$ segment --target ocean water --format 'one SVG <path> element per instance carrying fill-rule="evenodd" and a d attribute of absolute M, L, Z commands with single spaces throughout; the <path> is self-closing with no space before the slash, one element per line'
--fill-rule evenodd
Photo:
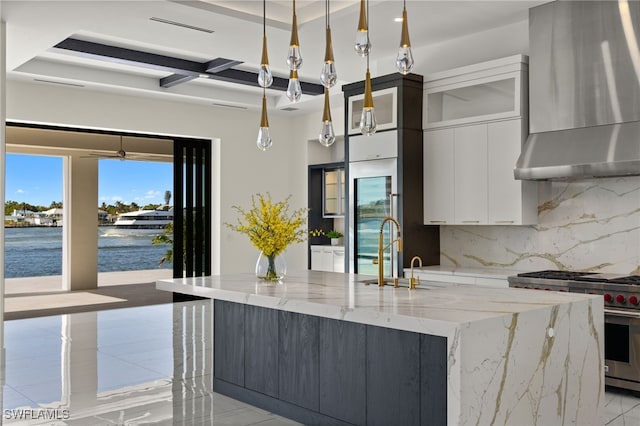
<path fill-rule="evenodd" d="M 5 233 L 5 277 L 9 278 L 39 276 L 62 275 L 62 227 L 33 227 L 31 228 L 6 228 Z M 103 235 L 99 232 L 98 243 L 98 272 L 106 272 L 151 269 L 158 268 L 159 262 L 169 246 L 151 244 L 152 235 Z M 172 264 L 164 264 L 162 268 L 172 268 Z"/>

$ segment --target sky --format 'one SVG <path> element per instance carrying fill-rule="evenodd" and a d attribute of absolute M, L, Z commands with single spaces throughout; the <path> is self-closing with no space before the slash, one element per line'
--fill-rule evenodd
<path fill-rule="evenodd" d="M 113 204 L 117 201 L 127 204 L 135 202 L 141 206 L 148 204 L 163 204 L 165 191 L 173 191 L 173 175 L 171 163 L 162 163 L 137 161 L 99 160 L 98 206 L 103 203 Z M 62 157 L 6 154 L 6 199 L 21 202 L 48 207 L 53 201 L 62 201 L 62 170 L 63 164 Z"/>

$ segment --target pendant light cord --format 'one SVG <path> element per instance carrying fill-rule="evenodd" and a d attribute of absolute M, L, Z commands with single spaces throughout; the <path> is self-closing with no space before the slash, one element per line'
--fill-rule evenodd
<path fill-rule="evenodd" d="M 370 47 L 371 46 L 370 39 L 370 21 L 369 4 L 369 0 L 366 0 L 366 8 L 367 36 L 367 43 Z M 369 51 L 366 56 L 367 70 L 368 72 L 369 70 L 369 57 L 371 52 Z"/>
<path fill-rule="evenodd" d="M 263 36 L 266 36 L 266 0 L 263 0 Z"/>
<path fill-rule="evenodd" d="M 325 15 L 326 27 L 329 28 L 330 26 L 330 1 L 328 0 L 326 0 L 325 9 Z"/>

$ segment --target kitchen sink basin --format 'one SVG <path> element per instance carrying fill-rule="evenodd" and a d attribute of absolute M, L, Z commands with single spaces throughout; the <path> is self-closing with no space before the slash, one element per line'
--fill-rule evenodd
<path fill-rule="evenodd" d="M 423 282 L 418 281 L 416 289 L 421 289 L 425 290 L 432 289 L 455 286 L 459 284 L 454 283 L 434 282 L 433 281 Z M 357 281 L 365 285 L 371 285 L 378 286 L 378 278 L 373 278 Z M 401 287 L 408 288 L 410 282 L 409 278 L 398 278 L 398 286 Z M 384 285 L 394 287 L 394 279 L 390 278 L 385 278 Z"/>

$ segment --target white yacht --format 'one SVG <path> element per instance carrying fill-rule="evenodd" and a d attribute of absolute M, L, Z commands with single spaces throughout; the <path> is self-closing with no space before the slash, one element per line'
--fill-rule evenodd
<path fill-rule="evenodd" d="M 125 213 L 119 215 L 113 226 L 105 227 L 102 230 L 104 234 L 160 234 L 168 224 L 173 222 L 173 208 L 166 210 L 141 210 Z"/>

